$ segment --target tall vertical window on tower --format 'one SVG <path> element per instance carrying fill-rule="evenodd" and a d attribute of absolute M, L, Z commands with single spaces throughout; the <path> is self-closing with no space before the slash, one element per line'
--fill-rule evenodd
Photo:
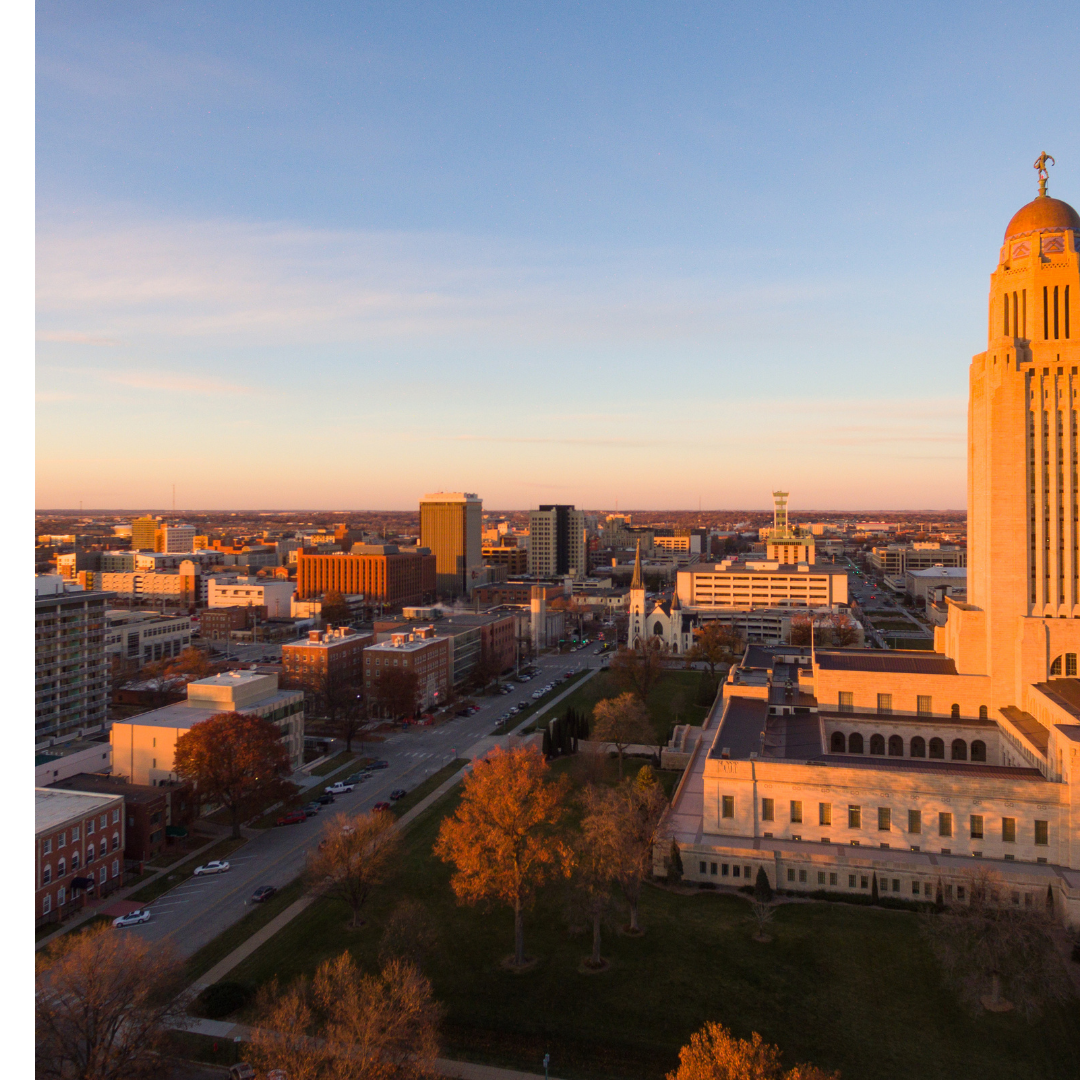
<path fill-rule="evenodd" d="M 1059 338 L 1059 287 L 1054 285 L 1053 294 L 1053 335 L 1055 340 Z"/>
<path fill-rule="evenodd" d="M 1069 307 L 1070 297 L 1070 287 L 1067 283 L 1064 288 L 1063 301 L 1064 331 L 1064 338 L 1070 339 L 1070 311 Z"/>
<path fill-rule="evenodd" d="M 1009 317 L 1009 298 L 1007 293 L 1003 298 L 1003 334 L 1008 337 L 1010 324 Z"/>

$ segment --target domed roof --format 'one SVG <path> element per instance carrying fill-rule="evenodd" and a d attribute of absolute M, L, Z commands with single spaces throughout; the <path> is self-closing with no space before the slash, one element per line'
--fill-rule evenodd
<path fill-rule="evenodd" d="M 1065 229 L 1080 230 L 1080 216 L 1075 209 L 1063 201 L 1045 195 L 1041 195 L 1023 207 L 1013 216 L 1008 225 L 1005 234 L 1006 241 L 1013 237 L 1033 232 L 1054 229 Z"/>

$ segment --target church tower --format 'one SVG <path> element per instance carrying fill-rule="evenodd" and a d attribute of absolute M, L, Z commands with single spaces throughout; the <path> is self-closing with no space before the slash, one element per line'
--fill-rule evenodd
<path fill-rule="evenodd" d="M 627 644 L 629 648 L 634 648 L 637 642 L 646 640 L 646 595 L 641 568 L 641 543 L 639 538 L 637 545 L 633 575 L 630 587 L 629 608 L 629 618 Z"/>
<path fill-rule="evenodd" d="M 1056 675 L 1076 675 L 1076 657 L 1080 650 L 1080 495 L 1078 488 L 1078 404 L 1080 357 L 1080 216 L 1069 204 L 1046 195 L 1046 164 L 1054 160 L 1043 153 L 1037 162 L 1040 195 L 1014 215 L 1007 227 L 990 288 L 987 351 L 974 357 L 969 372 L 968 461 L 968 593 L 966 603 L 950 602 L 948 624 L 937 632 L 936 647 L 954 660 L 961 674 L 990 674 L 994 708 L 1020 703 L 1025 685 Z M 1062 656 L 1072 669 L 1062 671 Z"/>

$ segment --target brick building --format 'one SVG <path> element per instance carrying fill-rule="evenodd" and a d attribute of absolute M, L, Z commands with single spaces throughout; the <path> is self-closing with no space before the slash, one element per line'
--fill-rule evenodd
<path fill-rule="evenodd" d="M 310 554 L 300 551 L 297 558 L 297 591 L 299 599 L 304 600 L 320 596 L 329 591 L 365 596 L 368 603 L 395 606 L 421 604 L 434 598 L 436 557 L 426 548 L 401 549 L 391 544 L 355 544 L 351 553 Z"/>
<path fill-rule="evenodd" d="M 473 591 L 472 598 L 482 607 L 490 607 L 502 605 L 527 605 L 531 602 L 533 588 L 542 588 L 545 601 L 550 602 L 566 595 L 564 584 L 539 583 L 529 580 L 525 581 L 510 581 L 479 586 Z"/>
<path fill-rule="evenodd" d="M 120 796 L 124 799 L 124 839 L 122 844 L 124 857 L 129 860 L 143 862 L 148 861 L 165 851 L 169 836 L 183 835 L 195 816 L 195 802 L 189 785 L 153 787 L 128 783 L 115 777 L 81 773 L 48 785 L 50 790 L 78 791 L 97 795 Z"/>
<path fill-rule="evenodd" d="M 497 545 L 485 545 L 482 549 L 482 557 L 484 565 L 499 566 L 506 566 L 508 575 L 516 576 L 527 573 L 529 554 L 527 550 L 516 545 L 506 543 Z"/>
<path fill-rule="evenodd" d="M 265 622 L 267 618 L 267 609 L 264 604 L 251 607 L 236 606 L 204 609 L 200 615 L 200 630 L 202 638 L 210 640 L 223 640 L 229 633 L 250 628 L 254 621 Z"/>
<path fill-rule="evenodd" d="M 124 799 L 116 795 L 38 788 L 35 792 L 35 921 L 61 920 L 71 905 L 81 907 L 85 893 L 98 895 L 107 894 L 122 883 L 125 836 Z"/>
<path fill-rule="evenodd" d="M 423 711 L 447 700 L 452 684 L 453 658 L 453 638 L 435 633 L 434 626 L 422 626 L 410 632 L 393 633 L 389 640 L 368 647 L 363 653 L 365 691 L 374 711 L 379 709 L 379 680 L 389 671 L 396 669 L 415 672 L 418 679 L 418 710 Z"/>
<path fill-rule="evenodd" d="M 358 686 L 363 683 L 363 652 L 366 647 L 375 644 L 376 636 L 357 632 L 348 627 L 329 627 L 324 631 L 310 631 L 307 638 L 282 645 L 283 688 L 305 690 L 317 694 L 325 687 L 327 679 L 344 684 L 351 683 Z"/>

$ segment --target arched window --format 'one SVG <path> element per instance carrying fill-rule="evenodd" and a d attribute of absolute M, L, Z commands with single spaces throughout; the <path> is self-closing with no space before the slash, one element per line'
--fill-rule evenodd
<path fill-rule="evenodd" d="M 951 759 L 955 761 L 967 761 L 967 745 L 964 739 L 953 739 L 951 746 Z"/>
<path fill-rule="evenodd" d="M 988 719 L 988 707 L 985 705 L 979 705 L 979 719 Z"/>
<path fill-rule="evenodd" d="M 654 625 L 654 635 L 659 636 L 663 636 L 663 627 L 661 622 L 657 621 Z"/>
<path fill-rule="evenodd" d="M 910 745 L 910 757 L 924 758 L 926 755 L 926 746 L 925 739 L 919 736 L 912 738 Z"/>
<path fill-rule="evenodd" d="M 114 833 L 112 837 L 112 850 L 116 851 L 119 847 L 119 837 L 118 833 Z"/>
<path fill-rule="evenodd" d="M 61 858 L 58 863 L 57 874 L 58 878 L 62 878 L 66 876 L 66 860 Z"/>
<path fill-rule="evenodd" d="M 873 734 L 870 738 L 870 747 L 869 752 L 873 755 L 884 755 L 885 751 L 885 743 L 884 736 L 880 734 Z"/>
<path fill-rule="evenodd" d="M 849 753 L 860 754 L 864 753 L 864 745 L 862 735 L 858 733 L 852 733 L 848 739 L 848 749 Z"/>
<path fill-rule="evenodd" d="M 951 717 L 956 719 L 960 718 L 960 705 L 955 703 L 951 705 Z"/>
<path fill-rule="evenodd" d="M 944 744 L 941 738 L 934 737 L 929 740 L 929 758 L 934 759 L 944 759 L 945 755 L 944 750 Z"/>
<path fill-rule="evenodd" d="M 88 865 L 95 860 L 95 846 L 92 844 L 86 848 L 86 864 Z"/>
<path fill-rule="evenodd" d="M 80 861 L 80 857 L 78 851 L 73 852 L 71 860 L 71 866 L 73 873 L 79 869 Z"/>
<path fill-rule="evenodd" d="M 1052 676 L 1056 675 L 1060 676 L 1062 672 L 1062 656 L 1058 655 L 1052 662 L 1050 666 L 1049 673 Z"/>
<path fill-rule="evenodd" d="M 904 751 L 903 744 L 903 739 L 898 735 L 891 735 L 888 741 L 888 752 L 889 756 L 903 756 Z"/>
<path fill-rule="evenodd" d="M 830 744 L 831 753 L 845 753 L 845 735 L 841 732 L 837 731 L 832 733 Z"/>
<path fill-rule="evenodd" d="M 984 742 L 980 740 L 974 740 L 971 745 L 970 749 L 971 755 L 972 762 L 986 762 L 986 746 Z"/>

